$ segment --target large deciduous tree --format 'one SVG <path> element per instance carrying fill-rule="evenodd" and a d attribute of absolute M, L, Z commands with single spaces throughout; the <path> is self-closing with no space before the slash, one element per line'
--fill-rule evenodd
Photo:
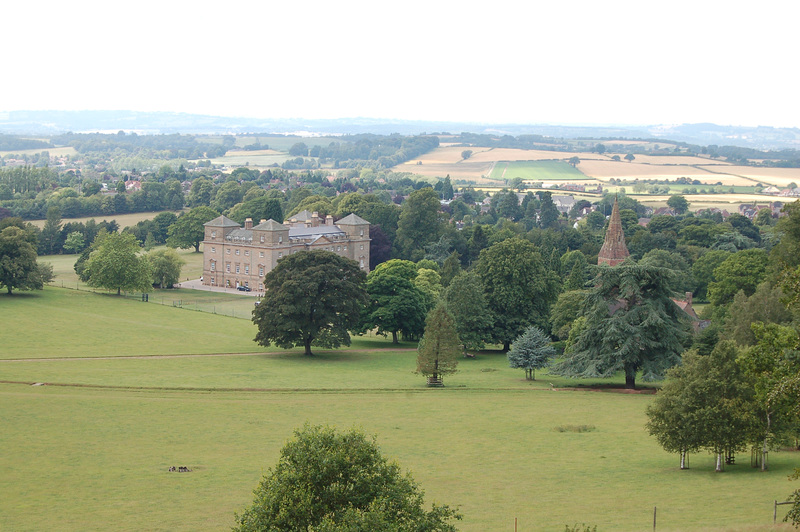
<path fill-rule="evenodd" d="M 768 470 L 768 451 L 773 444 L 788 435 L 792 439 L 796 436 L 797 410 L 797 388 L 788 384 L 800 375 L 800 340 L 796 329 L 772 323 L 756 323 L 752 325 L 755 341 L 753 346 L 743 352 L 738 361 L 753 384 L 754 443 L 761 446 L 761 470 Z"/>
<path fill-rule="evenodd" d="M 242 514 L 236 516 L 236 530 L 240 532 L 283 531 L 299 531 L 312 530 L 321 532 L 369 530 L 397 531 L 456 532 L 451 521 L 462 519 L 457 510 L 444 505 L 433 504 L 431 510 L 424 509 L 424 494 L 409 473 L 403 474 L 398 464 L 383 457 L 375 440 L 354 429 L 340 433 L 332 428 L 307 425 L 295 432 L 295 437 L 282 448 L 277 466 L 267 472 L 254 492 L 254 501 Z"/>
<path fill-rule="evenodd" d="M 11 295 L 13 290 L 25 290 L 42 289 L 44 284 L 53 279 L 52 265 L 38 264 L 35 245 L 31 242 L 31 233 L 15 225 L 10 225 L 0 230 L 0 286 L 6 289 L 7 293 Z"/>
<path fill-rule="evenodd" d="M 648 430 L 666 450 L 681 453 L 681 467 L 685 468 L 685 454 L 703 447 L 716 454 L 716 471 L 721 472 L 724 468 L 723 458 L 742 448 L 752 425 L 749 403 L 752 399 L 752 388 L 745 380 L 743 373 L 736 360 L 738 353 L 734 342 L 722 341 L 706 357 L 690 350 L 683 358 L 683 365 L 670 371 L 667 383 L 647 411 L 649 419 Z"/>
<path fill-rule="evenodd" d="M 356 262 L 328 251 L 316 250 L 294 253 L 278 261 L 277 266 L 264 277 L 265 295 L 254 311 L 252 319 L 258 329 L 255 341 L 261 345 L 268 346 L 272 343 L 287 349 L 296 345 L 303 346 L 305 355 L 312 356 L 312 346 L 332 348 L 350 344 L 349 331 L 357 326 L 361 310 L 367 302 L 365 287 L 366 274 L 361 270 Z"/>
<path fill-rule="evenodd" d="M 625 375 L 627 388 L 635 388 L 636 373 L 641 371 L 646 380 L 661 378 L 666 370 L 680 362 L 680 356 L 689 338 L 689 327 L 685 313 L 673 302 L 672 272 L 663 268 L 638 265 L 622 265 L 614 267 L 600 266 L 594 282 L 595 287 L 588 294 L 583 313 L 586 320 L 582 331 L 566 354 L 564 360 L 555 367 L 556 372 L 569 377 L 611 377 L 621 370 Z"/>
<path fill-rule="evenodd" d="M 506 351 L 510 348 L 510 343 L 530 325 L 546 327 L 550 304 L 557 298 L 559 281 L 555 273 L 545 266 L 545 262 L 535 245 L 528 241 L 518 238 L 513 238 L 498 243 L 481 252 L 476 271 L 485 288 L 487 301 L 495 322 L 492 332 L 492 340 L 503 344 Z"/>
<path fill-rule="evenodd" d="M 454 319 L 457 332 L 464 346 L 464 350 L 473 349 L 482 349 L 486 338 L 490 336 L 489 332 L 493 322 L 486 300 L 483 287 L 479 277 L 472 271 L 458 273 L 453 279 L 443 295 L 448 310 Z"/>
<path fill-rule="evenodd" d="M 179 283 L 181 269 L 185 262 L 177 253 L 174 249 L 167 248 L 150 252 L 146 256 L 151 264 L 153 279 L 153 284 L 159 286 L 159 288 L 172 288 L 174 284 Z"/>
<path fill-rule="evenodd" d="M 101 233 L 93 246 L 94 248 L 86 262 L 83 273 L 90 286 L 108 289 L 116 289 L 118 295 L 124 290 L 148 292 L 152 289 L 152 271 L 150 263 L 144 256 L 139 256 L 140 247 L 134 235 L 129 233 Z"/>
<path fill-rule="evenodd" d="M 282 224 L 284 217 L 281 205 L 278 199 L 269 197 L 264 195 L 243 202 L 234 206 L 226 215 L 231 219 L 243 225 L 248 216 L 254 221 L 254 224 L 258 224 L 260 220 L 267 220 L 272 219 Z"/>
<path fill-rule="evenodd" d="M 766 278 L 767 254 L 763 249 L 748 249 L 734 253 L 724 260 L 713 272 L 715 280 L 708 284 L 708 297 L 711 303 L 717 306 L 725 305 L 732 301 L 737 292 L 742 289 L 747 296 L 753 295 L 758 285 Z"/>
<path fill-rule="evenodd" d="M 457 372 L 458 358 L 462 348 L 453 318 L 448 312 L 444 303 L 440 302 L 427 316 L 424 335 L 418 344 L 417 373 L 430 377 L 435 381 L 440 381 L 442 376 Z"/>
<path fill-rule="evenodd" d="M 220 214 L 215 210 L 206 206 L 199 206 L 180 216 L 175 223 L 170 226 L 168 232 L 167 245 L 174 248 L 188 249 L 194 247 L 195 252 L 199 252 L 199 248 L 200 244 L 204 238 L 204 224 L 216 218 Z"/>
<path fill-rule="evenodd" d="M 690 204 L 682 195 L 672 195 L 667 201 L 667 205 L 671 208 L 678 214 L 683 214 L 687 211 Z"/>
<path fill-rule="evenodd" d="M 555 353 L 555 348 L 551 345 L 550 340 L 541 329 L 535 326 L 530 326 L 513 343 L 510 350 L 507 355 L 510 367 L 525 370 L 526 380 L 535 380 L 535 370 L 546 367 Z"/>
<path fill-rule="evenodd" d="M 378 334 L 385 335 L 391 332 L 394 343 L 398 343 L 398 331 L 408 338 L 417 338 L 423 333 L 426 314 L 428 310 L 426 298 L 422 291 L 415 283 L 417 268 L 413 262 L 397 259 L 393 259 L 379 265 L 367 276 L 366 288 L 370 303 L 363 312 L 361 330 L 376 329 Z"/>
<path fill-rule="evenodd" d="M 440 213 L 440 205 L 438 193 L 430 187 L 426 187 L 411 193 L 403 204 L 398 223 L 396 242 L 404 258 L 415 260 L 422 258 L 425 246 L 438 240 L 441 234 L 443 224 Z"/>

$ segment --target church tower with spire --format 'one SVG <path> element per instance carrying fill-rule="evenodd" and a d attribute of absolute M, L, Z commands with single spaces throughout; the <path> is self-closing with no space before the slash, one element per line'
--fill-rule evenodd
<path fill-rule="evenodd" d="M 624 233 L 622 227 L 618 204 L 616 198 L 614 204 L 606 233 L 604 242 L 598 256 L 598 265 L 603 264 L 614 266 L 618 265 L 624 261 L 630 254 L 626 246 Z"/>

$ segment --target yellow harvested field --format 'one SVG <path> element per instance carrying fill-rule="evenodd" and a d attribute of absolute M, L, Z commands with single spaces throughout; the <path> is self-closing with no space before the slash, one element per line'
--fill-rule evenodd
<path fill-rule="evenodd" d="M 729 163 L 722 161 L 716 161 L 712 159 L 704 157 L 684 156 L 658 156 L 634 154 L 635 159 L 631 164 L 673 165 L 705 165 L 730 166 Z"/>
<path fill-rule="evenodd" d="M 51 156 L 67 156 L 65 155 L 73 156 L 79 153 L 72 147 L 59 147 L 57 148 L 42 148 L 23 150 L 0 151 L 0 156 L 3 156 L 11 154 L 25 154 L 32 155 L 47 151 Z"/>
<path fill-rule="evenodd" d="M 264 150 L 228 150 L 225 156 L 266 156 L 285 155 L 285 153 L 270 149 L 266 149 Z"/>
<path fill-rule="evenodd" d="M 454 163 L 430 163 L 418 164 L 409 162 L 393 167 L 392 170 L 396 172 L 408 172 L 420 177 L 437 178 L 443 178 L 448 175 L 453 179 L 460 179 L 480 182 L 484 181 L 491 182 L 481 177 L 489 175 L 494 164 L 493 162 L 475 162 L 471 160 Z"/>
<path fill-rule="evenodd" d="M 62 219 L 62 223 L 75 222 L 85 223 L 89 220 L 93 219 L 97 222 L 114 220 L 119 224 L 120 228 L 134 226 L 141 221 L 153 219 L 160 212 L 141 212 L 139 213 L 117 214 L 91 216 L 76 218 L 66 218 Z M 46 220 L 30 220 L 30 224 L 43 229 Z M 172 212 L 177 215 L 180 214 L 180 211 L 160 211 L 163 212 Z"/>
<path fill-rule="evenodd" d="M 786 202 L 784 198 L 760 194 L 696 194 L 692 195 L 684 195 L 691 205 L 691 210 L 695 210 L 697 204 L 705 204 L 736 205 L 744 203 L 756 203 L 765 205 L 771 202 L 776 201 Z M 646 204 L 662 202 L 666 202 L 670 196 L 664 195 L 641 195 L 629 194 L 634 198 L 641 202 Z"/>
<path fill-rule="evenodd" d="M 613 178 L 620 178 L 629 179 L 633 178 L 652 179 L 674 179 L 680 177 L 687 177 L 701 180 L 715 177 L 714 181 L 717 181 L 716 174 L 688 166 L 667 166 L 647 164 L 643 164 L 636 161 L 629 163 L 625 161 L 618 162 L 614 161 L 582 160 L 576 168 L 587 176 L 602 180 Z"/>
<path fill-rule="evenodd" d="M 467 161 L 472 161 L 477 154 L 492 150 L 489 148 L 483 148 L 479 147 L 471 148 L 466 148 L 462 146 L 441 147 L 441 146 L 429 152 L 424 154 L 419 158 L 407 162 L 399 166 L 408 165 L 416 165 L 418 161 L 422 161 L 423 165 L 430 164 L 452 164 L 461 162 L 463 160 L 461 155 L 464 150 L 472 150 L 473 154 Z"/>
<path fill-rule="evenodd" d="M 779 168 L 761 167 L 739 166 L 730 166 L 724 171 L 767 184 L 774 185 L 778 187 L 785 187 L 792 182 L 800 185 L 800 168 Z"/>
<path fill-rule="evenodd" d="M 473 154 L 472 158 L 481 161 L 522 161 L 545 160 L 567 160 L 575 155 L 580 156 L 585 154 L 578 154 L 540 150 L 528 150 L 501 148 L 491 150 Z"/>

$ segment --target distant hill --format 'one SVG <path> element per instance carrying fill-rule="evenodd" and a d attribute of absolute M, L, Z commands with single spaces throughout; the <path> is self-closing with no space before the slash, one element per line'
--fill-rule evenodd
<path fill-rule="evenodd" d="M 268 133 L 314 135 L 356 134 L 361 133 L 416 135 L 421 133 L 464 132 L 515 136 L 532 134 L 560 138 L 617 139 L 656 139 L 677 141 L 700 145 L 738 146 L 766 150 L 793 148 L 800 149 L 800 128 L 791 128 L 723 126 L 712 124 L 651 125 L 647 126 L 573 126 L 542 124 L 506 124 L 417 121 L 365 118 L 321 119 L 261 119 L 242 117 L 226 117 L 180 113 L 121 111 L 0 111 L 0 133 L 31 135 L 49 135 L 67 132 L 98 132 L 135 131 L 141 134 L 221 134 Z"/>

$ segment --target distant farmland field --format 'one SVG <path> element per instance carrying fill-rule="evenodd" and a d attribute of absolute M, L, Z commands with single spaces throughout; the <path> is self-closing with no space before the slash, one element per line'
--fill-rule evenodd
<path fill-rule="evenodd" d="M 152 219 L 161 212 L 172 212 L 178 216 L 179 211 L 162 211 L 158 212 L 145 212 L 121 214 L 100 215 L 75 218 L 63 218 L 62 223 L 73 222 L 85 222 L 92 219 L 98 222 L 104 221 L 116 221 L 121 229 L 131 226 L 135 226 L 138 222 Z M 43 228 L 46 220 L 30 220 L 30 223 L 40 228 Z"/>
<path fill-rule="evenodd" d="M 525 180 L 584 180 L 588 178 L 585 175 L 569 164 L 563 161 L 500 161 L 494 167 L 489 177 L 495 180 L 506 180 L 519 177 Z"/>

